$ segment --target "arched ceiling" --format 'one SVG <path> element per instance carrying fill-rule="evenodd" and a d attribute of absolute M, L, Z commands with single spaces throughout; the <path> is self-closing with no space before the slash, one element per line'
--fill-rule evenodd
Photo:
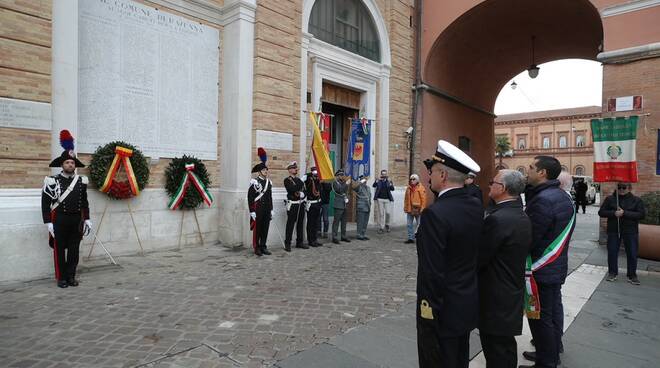
<path fill-rule="evenodd" d="M 493 111 L 495 101 L 504 83 L 531 65 L 531 36 L 535 36 L 535 61 L 537 65 L 550 61 L 570 58 L 595 59 L 603 40 L 603 29 L 598 11 L 588 0 L 487 0 L 466 12 L 446 28 L 436 40 L 424 65 L 424 82 L 438 88 L 486 111 Z"/>

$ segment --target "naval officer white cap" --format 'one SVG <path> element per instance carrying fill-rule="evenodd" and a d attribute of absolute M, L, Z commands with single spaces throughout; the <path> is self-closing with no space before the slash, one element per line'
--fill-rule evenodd
<path fill-rule="evenodd" d="M 424 161 L 424 163 L 429 171 L 435 163 L 440 163 L 446 166 L 454 169 L 465 174 L 471 173 L 480 173 L 480 167 L 471 157 L 454 145 L 444 140 L 438 140 L 437 149 L 435 153 L 431 158 Z"/>

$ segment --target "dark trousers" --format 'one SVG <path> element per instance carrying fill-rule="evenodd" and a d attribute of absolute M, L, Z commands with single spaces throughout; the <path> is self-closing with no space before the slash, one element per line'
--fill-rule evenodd
<path fill-rule="evenodd" d="M 294 226 L 296 229 L 296 245 L 301 245 L 304 241 L 304 231 L 303 227 L 305 214 L 304 205 L 302 204 L 292 204 L 290 208 L 287 212 L 286 233 L 285 241 L 285 245 L 291 245 L 292 238 Z"/>
<path fill-rule="evenodd" d="M 321 204 L 321 208 L 319 220 L 319 224 L 318 228 L 319 230 L 321 229 L 324 234 L 328 232 L 330 228 L 329 217 L 329 204 Z"/>
<path fill-rule="evenodd" d="M 584 198 L 576 199 L 576 211 L 580 208 L 578 207 L 582 207 L 582 210 L 584 214 L 586 211 L 587 200 L 586 197 Z"/>
<path fill-rule="evenodd" d="M 320 215 L 321 211 L 321 207 L 320 203 L 311 204 L 309 209 L 307 212 L 307 240 L 310 245 L 317 243 L 317 237 Z"/>
<path fill-rule="evenodd" d="M 559 359 L 559 348 L 561 344 L 561 331 L 563 323 L 563 315 L 559 316 L 563 311 L 563 307 L 561 303 L 561 284 L 549 284 L 537 283 L 541 310 L 540 319 L 529 319 L 528 321 L 536 349 L 536 367 L 556 367 Z"/>
<path fill-rule="evenodd" d="M 462 336 L 454 337 L 439 337 L 432 323 L 417 322 L 417 337 L 419 368 L 467 368 L 469 365 L 469 333 Z"/>
<path fill-rule="evenodd" d="M 370 211 L 357 211 L 357 235 L 360 237 L 365 237 L 370 213 Z"/>
<path fill-rule="evenodd" d="M 338 208 L 334 207 L 334 216 L 332 226 L 332 239 L 336 239 L 338 234 L 339 228 L 341 224 L 341 239 L 346 238 L 346 234 L 347 214 L 344 208 Z"/>
<path fill-rule="evenodd" d="M 271 217 L 270 211 L 267 213 L 257 213 L 255 224 L 255 228 L 253 231 L 253 247 L 255 251 L 258 249 L 262 250 L 262 251 L 266 249 L 267 239 Z"/>
<path fill-rule="evenodd" d="M 54 223 L 55 243 L 53 249 L 54 253 L 55 275 L 58 280 L 69 280 L 74 278 L 79 260 L 79 246 L 82 237 L 80 227 L 82 219 L 80 214 L 70 214 L 58 213 L 55 217 Z"/>
<path fill-rule="evenodd" d="M 480 333 L 480 339 L 484 354 L 487 364 L 487 368 L 517 368 L 517 344 L 514 336 L 500 336 Z"/>
<path fill-rule="evenodd" d="M 639 236 L 637 233 L 631 234 L 626 234 L 608 233 L 607 238 L 608 260 L 608 272 L 611 274 L 618 275 L 618 256 L 621 243 L 623 241 L 625 248 L 627 259 L 627 277 L 637 277 L 636 271 L 637 267 L 637 260 L 639 244 Z"/>

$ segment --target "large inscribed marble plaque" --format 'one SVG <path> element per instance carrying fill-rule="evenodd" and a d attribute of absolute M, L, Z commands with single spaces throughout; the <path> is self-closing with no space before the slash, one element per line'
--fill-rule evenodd
<path fill-rule="evenodd" d="M 147 157 L 172 157 L 188 154 L 203 159 L 217 160 L 218 83 L 220 34 L 217 29 L 128 0 L 86 0 L 79 2 L 79 117 L 78 148 L 80 152 L 91 153 L 99 146 L 114 140 L 123 140 L 139 147 Z"/>

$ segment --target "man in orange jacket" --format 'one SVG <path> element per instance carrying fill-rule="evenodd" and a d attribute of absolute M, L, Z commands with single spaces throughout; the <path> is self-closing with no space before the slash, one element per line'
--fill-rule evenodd
<path fill-rule="evenodd" d="M 419 176 L 416 174 L 412 174 L 409 179 L 409 184 L 406 190 L 404 202 L 404 211 L 407 215 L 407 223 L 408 239 L 404 242 L 408 244 L 415 242 L 415 235 L 419 222 L 422 210 L 427 206 L 426 191 L 424 186 L 419 183 Z"/>

